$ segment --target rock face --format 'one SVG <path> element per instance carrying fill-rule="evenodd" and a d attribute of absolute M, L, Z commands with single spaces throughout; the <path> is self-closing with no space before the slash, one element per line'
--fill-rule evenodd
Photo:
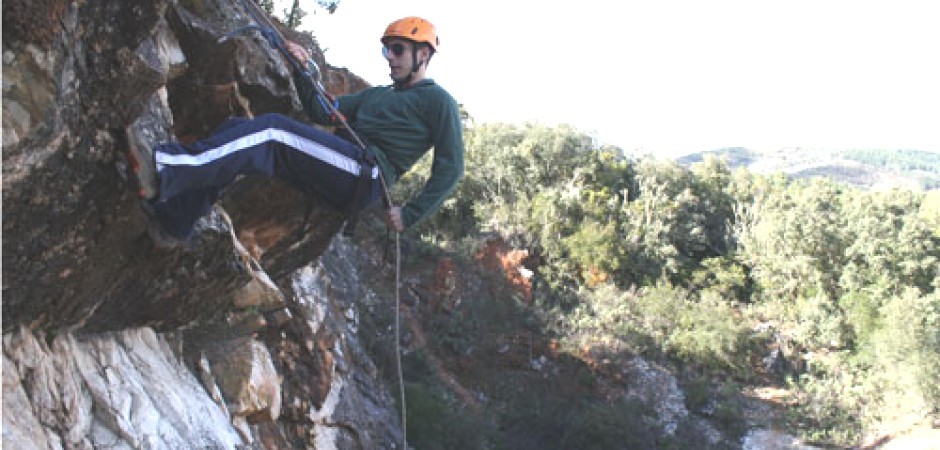
<path fill-rule="evenodd" d="M 220 205 L 198 223 L 196 240 L 188 248 L 157 249 L 145 234 L 145 220 L 124 177 L 128 127 L 147 133 L 165 133 L 152 118 L 163 115 L 178 140 L 202 138 L 226 118 L 276 112 L 302 118 L 288 69 L 277 53 L 258 35 L 247 34 L 220 44 L 218 37 L 249 22 L 236 1 L 73 2 L 12 0 L 3 3 L 3 446 L 9 448 L 392 448 L 400 439 L 399 416 L 371 361 L 355 337 L 356 299 L 366 296 L 349 261 L 358 257 L 356 248 L 335 236 L 344 218 L 324 205 L 313 204 L 310 230 L 297 237 L 309 199 L 275 181 L 246 178 L 233 185 Z M 327 65 L 311 36 L 291 36 L 315 49 L 329 89 L 337 94 L 364 87 L 362 80 Z"/>

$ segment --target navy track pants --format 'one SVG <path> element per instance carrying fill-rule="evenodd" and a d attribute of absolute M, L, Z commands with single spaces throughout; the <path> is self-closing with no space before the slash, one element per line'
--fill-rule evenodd
<path fill-rule="evenodd" d="M 171 235 L 180 239 L 188 239 L 196 221 L 209 212 L 224 188 L 241 175 L 260 175 L 275 177 L 304 192 L 315 194 L 336 208 L 343 209 L 354 203 L 362 167 L 367 171 L 368 185 L 362 207 L 371 204 L 382 196 L 378 168 L 367 162 L 359 147 L 337 136 L 279 114 L 266 114 L 253 119 L 233 118 L 225 122 L 209 137 L 191 144 L 164 143 L 154 147 L 155 158 L 160 187 L 158 198 L 150 200 L 160 225 Z"/>

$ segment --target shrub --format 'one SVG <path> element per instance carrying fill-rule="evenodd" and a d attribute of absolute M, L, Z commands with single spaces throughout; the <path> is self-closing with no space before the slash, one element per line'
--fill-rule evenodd
<path fill-rule="evenodd" d="M 579 335 L 589 335 L 599 339 L 617 339 L 642 352 L 669 356 L 680 362 L 712 370 L 727 370 L 739 376 L 749 376 L 748 360 L 754 345 L 751 332 L 734 308 L 719 299 L 712 297 L 697 299 L 684 289 L 661 285 L 632 292 L 622 292 L 612 286 L 606 286 L 594 291 L 582 291 L 582 302 L 570 317 L 571 333 Z"/>
<path fill-rule="evenodd" d="M 869 328 L 857 343 L 859 351 L 844 351 L 816 355 L 809 372 L 801 376 L 795 386 L 799 394 L 799 404 L 795 410 L 803 424 L 806 435 L 812 439 L 828 441 L 838 445 L 855 445 L 865 431 L 890 427 L 907 427 L 926 420 L 940 411 L 940 388 L 936 385 L 940 375 L 940 300 L 936 294 L 921 295 L 915 290 L 909 290 L 903 295 L 888 299 L 879 310 L 877 319 L 865 318 Z M 865 309 L 866 318 L 871 313 Z"/>
<path fill-rule="evenodd" d="M 657 438 L 644 420 L 648 413 L 641 405 L 635 402 L 621 400 L 608 404 L 594 404 L 584 405 L 572 416 L 558 447 L 560 449 L 604 450 L 617 448 L 630 449 L 648 448 Z"/>
<path fill-rule="evenodd" d="M 407 428 L 409 445 L 419 449 L 431 449 L 476 450 L 488 447 L 493 434 L 493 429 L 485 420 L 453 400 L 430 388 L 420 384 L 409 383 L 406 387 L 407 411 Z"/>

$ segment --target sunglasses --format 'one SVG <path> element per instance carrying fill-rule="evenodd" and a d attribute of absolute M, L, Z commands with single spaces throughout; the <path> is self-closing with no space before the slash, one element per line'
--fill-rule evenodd
<path fill-rule="evenodd" d="M 406 46 L 401 43 L 394 43 L 383 46 L 382 51 L 384 57 L 388 58 L 392 55 L 399 57 L 403 55 L 405 51 Z"/>

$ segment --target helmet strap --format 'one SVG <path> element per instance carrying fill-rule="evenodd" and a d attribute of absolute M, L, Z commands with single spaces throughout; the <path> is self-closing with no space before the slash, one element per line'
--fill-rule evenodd
<path fill-rule="evenodd" d="M 398 87 L 402 87 L 406 86 L 410 83 L 413 78 L 414 74 L 417 73 L 420 67 L 417 56 L 418 48 L 419 43 L 414 43 L 411 47 L 412 53 L 412 58 L 413 64 L 412 69 L 408 76 L 404 79 L 399 82 L 395 82 L 394 85 Z M 421 63 L 422 64 L 426 64 L 426 61 Z"/>
<path fill-rule="evenodd" d="M 403 88 L 409 84 L 413 77 L 413 72 L 408 74 L 408 76 L 404 79 L 400 81 L 396 81 L 393 83 L 395 87 L 399 88 Z"/>

